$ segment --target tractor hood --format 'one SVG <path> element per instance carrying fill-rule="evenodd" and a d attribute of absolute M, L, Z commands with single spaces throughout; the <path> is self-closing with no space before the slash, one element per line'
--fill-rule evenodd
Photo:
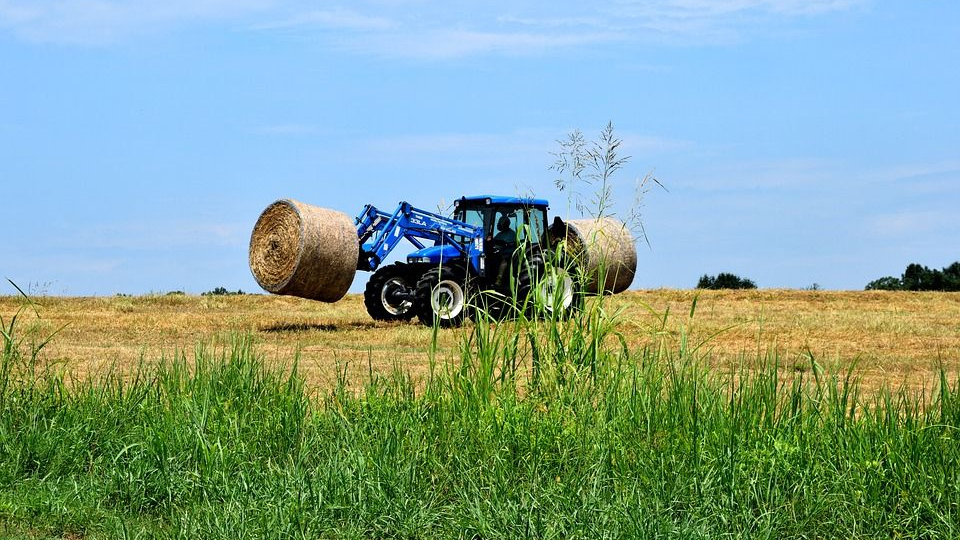
<path fill-rule="evenodd" d="M 417 263 L 427 263 L 433 265 L 439 265 L 461 257 L 461 252 L 454 246 L 448 245 L 427 247 L 410 253 L 407 257 L 407 262 L 412 264 Z"/>

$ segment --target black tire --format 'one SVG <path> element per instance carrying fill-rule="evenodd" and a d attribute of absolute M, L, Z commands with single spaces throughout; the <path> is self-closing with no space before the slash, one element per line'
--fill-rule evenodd
<path fill-rule="evenodd" d="M 392 293 L 404 290 L 411 292 L 415 291 L 417 280 L 407 265 L 402 262 L 380 268 L 373 275 L 366 286 L 364 294 L 364 303 L 369 314 L 374 320 L 383 321 L 404 321 L 412 319 L 416 314 L 416 302 L 411 300 L 398 300 L 391 297 Z"/>
<path fill-rule="evenodd" d="M 470 309 L 470 284 L 465 271 L 456 267 L 448 266 L 429 269 L 420 279 L 417 285 L 417 314 L 420 320 L 424 325 L 431 326 L 437 324 L 442 327 L 454 327 L 462 325 L 468 317 Z"/>
<path fill-rule="evenodd" d="M 531 251 L 521 265 L 517 289 L 518 302 L 528 317 L 542 316 L 546 318 L 564 318 L 583 306 L 583 295 L 582 278 L 574 265 L 568 261 L 559 260 L 553 263 L 546 262 L 541 251 Z"/>

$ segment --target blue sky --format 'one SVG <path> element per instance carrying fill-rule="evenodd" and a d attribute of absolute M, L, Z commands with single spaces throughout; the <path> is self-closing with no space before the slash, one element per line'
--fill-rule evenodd
<path fill-rule="evenodd" d="M 940 268 L 960 258 L 960 3 L 950 0 L 667 0 L 602 2 L 375 0 L 312 2 L 297 0 L 0 0 L 0 226 L 5 233 L 0 273 L 35 293 L 81 295 L 210 290 L 218 286 L 259 292 L 247 266 L 247 242 L 258 215 L 271 201 L 289 197 L 355 215 L 368 202 L 390 210 L 402 199 L 430 209 L 468 193 L 532 193 L 552 200 L 555 212 L 567 214 L 567 195 L 554 188 L 553 156 L 559 140 L 576 128 L 593 140 L 610 120 L 631 159 L 615 180 L 618 213 L 630 212 L 633 182 L 651 171 L 669 190 L 648 192 L 642 212 L 651 245 L 640 244 L 636 288 L 692 287 L 703 273 L 735 272 L 765 287 L 859 289 L 876 277 L 899 274 L 912 261 Z M 14 292 L 4 281 L 0 293 Z"/>

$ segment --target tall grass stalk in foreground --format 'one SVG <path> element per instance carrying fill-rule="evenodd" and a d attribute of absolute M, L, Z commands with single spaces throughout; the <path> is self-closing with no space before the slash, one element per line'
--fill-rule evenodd
<path fill-rule="evenodd" d="M 203 348 L 142 364 L 132 373 L 106 373 L 100 378 L 75 382 L 56 370 L 29 368 L 36 349 L 18 336 L 20 319 L 4 325 L 0 414 L 0 536 L 35 538 L 63 536 L 161 538 L 291 537 L 296 538 L 443 538 L 844 537 L 956 537 L 960 495 L 960 390 L 944 373 L 939 388 L 926 393 L 887 390 L 870 396 L 860 394 L 856 373 L 828 374 L 811 358 L 811 369 L 785 377 L 776 354 L 743 360 L 752 368 L 719 375 L 703 368 L 702 348 L 654 330 L 644 347 L 630 350 L 617 335 L 617 319 L 598 297 L 569 319 L 542 312 L 507 322 L 483 319 L 464 330 L 457 357 L 444 359 L 424 387 L 402 372 L 370 378 L 358 393 L 346 381 L 316 399 L 309 398 L 293 359 L 287 370 L 265 366 L 251 339 L 241 336 L 222 349 Z"/>

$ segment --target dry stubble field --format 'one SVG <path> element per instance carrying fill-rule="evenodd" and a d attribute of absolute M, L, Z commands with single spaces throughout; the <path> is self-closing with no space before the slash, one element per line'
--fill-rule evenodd
<path fill-rule="evenodd" d="M 607 300 L 610 310 L 618 313 L 619 329 L 633 348 L 664 338 L 679 345 L 681 337 L 709 352 L 709 364 L 716 370 L 737 369 L 741 364 L 752 365 L 769 351 L 777 351 L 785 371 L 808 370 L 810 354 L 827 369 L 841 370 L 855 363 L 865 386 L 872 389 L 883 383 L 929 388 L 935 385 L 940 365 L 952 376 L 960 372 L 960 294 L 773 290 L 733 291 L 634 290 Z M 287 297 L 260 295 L 222 296 L 151 295 L 136 297 L 35 298 L 39 319 L 32 309 L 22 311 L 18 324 L 19 330 L 39 339 L 62 327 L 45 352 L 44 361 L 62 364 L 71 374 L 85 379 L 114 367 L 124 368 L 185 352 L 189 358 L 198 343 L 216 347 L 227 343 L 237 334 L 253 334 L 258 351 L 270 362 L 288 364 L 299 350 L 300 369 L 315 389 L 329 387 L 343 368 L 354 383 L 371 371 L 383 373 L 398 365 L 418 378 L 429 370 L 432 330 L 415 323 L 377 323 L 368 318 L 359 295 L 351 295 L 334 305 Z M 465 329 L 439 331 L 437 360 L 454 359 Z M 22 297 L 0 297 L 0 313 L 6 325 L 23 304 Z M 695 315 L 689 318 L 694 298 L 698 297 Z"/>

